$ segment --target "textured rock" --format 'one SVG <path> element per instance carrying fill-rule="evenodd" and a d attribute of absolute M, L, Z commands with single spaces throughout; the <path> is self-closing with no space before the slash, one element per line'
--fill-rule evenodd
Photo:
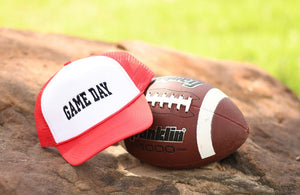
<path fill-rule="evenodd" d="M 300 102 L 297 98 L 288 88 L 266 73 L 253 65 L 242 63 L 204 59 L 188 54 L 169 49 L 156 47 L 145 43 L 133 42 L 108 43 L 52 34 L 43 34 L 0 28 L 0 194 L 75 194 L 81 192 L 85 194 L 222 194 L 238 193 L 243 194 L 300 194 Z M 250 135 L 245 144 L 236 152 L 224 160 L 201 168 L 188 170 L 170 170 L 154 167 L 141 162 L 130 155 L 118 144 L 108 148 L 80 166 L 74 167 L 65 162 L 55 148 L 41 148 L 36 132 L 34 118 L 34 105 L 37 94 L 42 86 L 65 62 L 111 50 L 125 50 L 130 52 L 153 70 L 157 76 L 170 75 L 179 75 L 193 77 L 210 83 L 224 91 L 240 107 L 250 127 Z"/>

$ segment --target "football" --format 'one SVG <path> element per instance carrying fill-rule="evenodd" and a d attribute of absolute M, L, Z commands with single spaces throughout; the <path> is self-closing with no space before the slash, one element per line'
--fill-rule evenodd
<path fill-rule="evenodd" d="M 209 84 L 195 79 L 184 77 L 170 76 L 168 77 L 158 77 L 153 80 L 145 92 L 145 95 L 153 114 L 153 123 L 151 127 L 142 133 L 135 135 L 124 140 L 126 150 L 135 157 L 142 161 L 156 166 L 175 169 L 194 168 L 206 165 L 213 162 L 218 161 L 228 156 L 235 151 L 244 143 L 248 136 L 249 132 L 249 128 L 240 110 L 223 92 Z"/>

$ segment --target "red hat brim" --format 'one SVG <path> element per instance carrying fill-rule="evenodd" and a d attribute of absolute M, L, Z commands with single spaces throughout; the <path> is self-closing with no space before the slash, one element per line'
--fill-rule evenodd
<path fill-rule="evenodd" d="M 83 134 L 79 136 L 74 139 L 67 141 L 56 146 L 58 150 L 64 158 L 68 162 L 73 165 L 79 165 L 86 161 L 101 151 L 110 146 L 122 140 L 139 133 L 147 129 L 152 125 L 153 121 L 153 116 L 144 94 L 141 94 L 134 100 L 128 104 L 122 109 L 107 119 L 96 125 L 91 128 Z"/>

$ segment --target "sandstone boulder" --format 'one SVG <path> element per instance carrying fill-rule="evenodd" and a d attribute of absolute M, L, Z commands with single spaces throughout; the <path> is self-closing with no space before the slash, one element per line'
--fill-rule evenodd
<path fill-rule="evenodd" d="M 44 34 L 0 28 L 0 194 L 143 194 L 284 194 L 300 194 L 300 101 L 291 90 L 262 70 L 250 64 L 235 62 L 205 59 L 193 55 L 134 41 L 114 43 L 86 40 L 60 35 Z M 55 148 L 41 148 L 39 142 L 36 131 L 34 117 L 34 109 L 36 97 L 43 84 L 68 61 L 112 50 L 124 50 L 129 52 L 139 59 L 155 72 L 156 76 L 171 75 L 177 75 L 193 77 L 209 83 L 224 91 L 238 106 L 244 114 L 250 128 L 250 135 L 245 144 L 236 152 L 222 161 L 200 168 L 188 170 L 172 170 L 157 168 L 141 162 L 130 155 L 118 143 L 108 148 L 80 166 L 72 166 L 65 162 Z"/>

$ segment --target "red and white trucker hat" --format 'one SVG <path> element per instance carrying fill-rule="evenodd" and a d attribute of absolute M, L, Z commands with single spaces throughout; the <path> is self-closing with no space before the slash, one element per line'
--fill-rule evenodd
<path fill-rule="evenodd" d="M 153 121 L 152 114 L 145 97 L 143 93 L 151 81 L 154 75 L 147 67 L 136 59 L 131 55 L 125 52 L 111 52 L 100 55 L 84 58 L 67 64 L 48 81 L 41 90 L 37 98 L 35 108 L 35 117 L 38 136 L 42 147 L 55 146 L 64 158 L 72 165 L 78 165 L 86 161 L 104 149 L 126 138 L 141 132 L 150 127 Z"/>

